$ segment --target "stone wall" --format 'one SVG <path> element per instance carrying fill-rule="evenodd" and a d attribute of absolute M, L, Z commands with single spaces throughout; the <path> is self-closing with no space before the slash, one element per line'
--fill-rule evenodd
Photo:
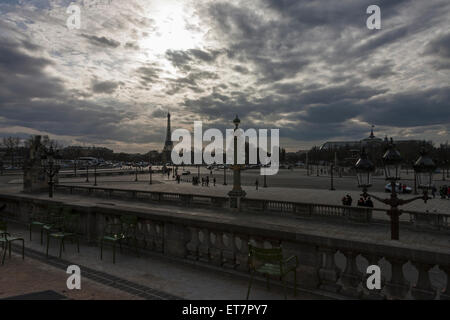
<path fill-rule="evenodd" d="M 117 221 L 122 214 L 132 214 L 138 216 L 138 238 L 140 249 L 158 253 L 178 259 L 193 261 L 203 266 L 248 275 L 248 243 L 261 247 L 282 247 L 286 258 L 296 254 L 300 264 L 297 270 L 299 286 L 304 288 L 342 294 L 348 297 L 371 299 L 450 299 L 450 253 L 439 251 L 435 252 L 383 242 L 379 244 L 298 233 L 296 230 L 256 222 L 252 223 L 244 222 L 236 223 L 234 219 L 200 216 L 193 217 L 188 214 L 172 213 L 155 209 L 144 209 L 103 204 L 89 205 L 78 202 L 70 203 L 61 203 L 20 195 L 0 195 L 0 201 L 7 204 L 5 218 L 23 223 L 28 222 L 30 213 L 46 212 L 49 204 L 54 203 L 71 207 L 82 216 L 81 230 L 86 241 L 96 243 L 105 225 Z M 379 264 L 383 275 L 383 288 L 379 291 L 367 291 L 365 284 L 365 269 L 368 264 Z M 293 288 L 293 276 L 288 279 L 289 286 Z"/>

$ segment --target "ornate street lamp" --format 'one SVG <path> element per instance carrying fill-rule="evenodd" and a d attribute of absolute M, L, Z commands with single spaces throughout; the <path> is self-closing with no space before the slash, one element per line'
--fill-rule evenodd
<path fill-rule="evenodd" d="M 333 191 L 335 190 L 334 185 L 334 165 L 332 162 L 330 165 L 330 190 Z"/>
<path fill-rule="evenodd" d="M 150 179 L 149 183 L 151 186 L 152 182 L 152 165 L 149 165 L 149 169 Z"/>
<path fill-rule="evenodd" d="M 96 162 L 94 165 L 94 186 L 97 186 L 97 168 L 98 164 Z"/>
<path fill-rule="evenodd" d="M 386 180 L 391 181 L 395 185 L 396 181 L 400 180 L 400 170 L 401 166 L 402 158 L 398 150 L 396 148 L 391 137 L 387 150 L 383 156 L 383 162 Z"/>
<path fill-rule="evenodd" d="M 357 161 L 355 165 L 356 175 L 358 183 L 358 187 L 362 188 L 363 189 L 363 193 L 366 194 L 369 187 L 372 186 L 372 173 L 374 172 L 375 168 L 374 164 L 371 162 L 364 148 L 363 147 L 360 157 Z"/>
<path fill-rule="evenodd" d="M 428 188 L 432 185 L 432 173 L 435 167 L 433 162 L 426 154 L 424 150 L 414 166 L 415 174 L 420 180 L 419 184 L 424 189 L 423 196 L 420 196 L 405 200 L 397 198 L 396 183 L 400 178 L 399 173 L 400 172 L 401 158 L 400 153 L 396 150 L 391 138 L 388 148 L 383 157 L 383 162 L 386 176 L 386 180 L 391 181 L 391 195 L 389 199 L 382 199 L 376 196 L 367 194 L 367 190 L 371 185 L 371 175 L 375 168 L 371 162 L 363 149 L 360 157 L 355 166 L 357 174 L 358 186 L 363 188 L 363 197 L 370 196 L 380 202 L 390 206 L 390 209 L 386 212 L 390 218 L 391 226 L 391 240 L 399 240 L 399 216 L 403 213 L 398 207 L 414 201 L 420 199 L 426 203 L 429 198 L 427 192 Z"/>
<path fill-rule="evenodd" d="M 41 159 L 42 163 L 41 163 L 48 178 L 49 192 L 49 197 L 52 198 L 53 196 L 54 177 L 59 171 L 59 165 L 57 159 L 59 159 L 57 152 L 55 152 L 52 146 L 51 146 L 49 150 L 44 150 L 44 154 Z"/>
<path fill-rule="evenodd" d="M 224 180 L 223 185 L 227 185 L 226 176 L 226 165 L 224 162 Z"/>
<path fill-rule="evenodd" d="M 435 169 L 436 171 L 436 166 L 433 160 L 429 156 L 423 146 L 420 153 L 420 157 L 417 160 L 414 165 L 414 170 L 416 174 L 416 183 L 419 189 L 422 189 L 424 193 L 433 187 L 433 176 Z"/>

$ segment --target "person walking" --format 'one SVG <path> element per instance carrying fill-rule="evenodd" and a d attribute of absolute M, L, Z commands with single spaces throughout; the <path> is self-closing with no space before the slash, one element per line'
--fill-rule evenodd
<path fill-rule="evenodd" d="M 206 179 L 206 186 L 209 187 L 209 176 L 207 176 Z"/>
<path fill-rule="evenodd" d="M 216 179 L 214 176 L 213 181 L 213 185 L 215 188 L 216 184 Z"/>
<path fill-rule="evenodd" d="M 255 184 L 256 190 L 258 190 L 259 183 L 258 179 L 256 179 Z"/>

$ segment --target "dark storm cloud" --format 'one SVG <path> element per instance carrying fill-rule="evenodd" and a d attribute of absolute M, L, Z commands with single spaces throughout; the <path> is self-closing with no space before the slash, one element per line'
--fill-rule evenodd
<path fill-rule="evenodd" d="M 154 83 L 159 80 L 159 75 L 162 70 L 161 69 L 157 64 L 153 63 L 148 63 L 137 69 L 137 73 L 140 78 L 140 83 L 145 87 L 151 87 L 153 83 Z"/>
<path fill-rule="evenodd" d="M 369 70 L 367 74 L 369 78 L 374 79 L 382 78 L 386 78 L 395 74 L 393 70 L 393 63 L 392 65 L 389 61 L 385 61 L 387 62 L 384 62 L 384 65 L 376 66 Z"/>
<path fill-rule="evenodd" d="M 108 48 L 116 48 L 120 46 L 120 42 L 116 41 L 117 40 L 107 38 L 104 36 L 98 37 L 98 36 L 83 34 L 81 36 L 89 40 L 90 43 L 97 46 Z"/>
<path fill-rule="evenodd" d="M 139 50 L 140 48 L 138 44 L 136 43 L 138 42 L 127 42 L 125 45 L 125 47 L 126 49 Z"/>
<path fill-rule="evenodd" d="M 157 109 L 153 112 L 152 112 L 151 116 L 154 118 L 165 118 L 167 116 L 167 112 L 163 110 L 161 109 L 163 108 L 159 108 Z"/>
<path fill-rule="evenodd" d="M 35 44 L 20 41 L 14 42 L 0 37 L 0 116 L 2 126 L 19 126 L 61 136 L 83 136 L 84 141 L 110 140 L 124 142 L 146 143 L 160 138 L 158 130 L 153 130 L 149 133 L 144 124 L 139 123 L 127 124 L 131 121 L 150 119 L 149 116 L 117 102 L 112 103 L 115 107 L 104 107 L 94 102 L 82 101 L 77 98 L 83 96 L 81 92 L 68 90 L 62 80 L 48 75 L 46 68 L 54 65 L 51 60 L 33 55 L 26 52 L 39 47 Z M 92 80 L 92 90 L 96 93 L 113 93 L 121 82 Z"/>
<path fill-rule="evenodd" d="M 34 57 L 26 53 L 24 49 L 35 48 L 31 44 L 26 42 L 16 43 L 0 37 L 0 104 L 8 103 L 18 101 L 25 102 L 35 98 L 45 98 L 58 97 L 64 89 L 62 81 L 54 77 L 47 75 L 44 71 L 45 68 L 53 64 L 50 60 L 39 57 Z"/>
<path fill-rule="evenodd" d="M 36 58 L 29 55 L 22 51 L 21 49 L 26 48 L 37 48 L 37 46 L 33 46 L 28 42 L 22 42 L 22 45 L 10 41 L 2 38 L 0 41 L 0 67 L 4 72 L 7 70 L 12 73 L 17 75 L 22 74 L 34 74 L 38 73 L 45 67 L 51 64 L 50 60 L 42 58 Z"/>
<path fill-rule="evenodd" d="M 448 85 L 444 87 L 412 92 L 392 93 L 366 102 L 364 108 L 362 119 L 370 121 L 375 124 L 392 126 L 407 127 L 421 126 L 441 124 L 445 125 L 450 123 L 450 88 Z"/>
<path fill-rule="evenodd" d="M 450 69 L 450 32 L 439 36 L 432 40 L 427 44 L 425 49 L 424 54 L 432 57 L 433 59 L 431 63 L 435 69 L 439 70 L 444 69 Z"/>
<path fill-rule="evenodd" d="M 179 50 L 168 50 L 165 55 L 168 60 L 176 67 L 183 71 L 187 71 L 191 70 L 193 66 L 197 65 L 200 62 L 206 63 L 210 63 L 214 62 L 221 52 L 217 50 L 206 51 L 198 49 L 190 49 L 185 51 Z"/>
<path fill-rule="evenodd" d="M 25 34 L 36 34 L 47 27 L 44 41 L 61 31 L 28 16 L 25 22 L 20 12 L 10 19 L 0 19 L 0 27 L 10 38 L 9 42 L 0 38 L 0 120 L 4 126 L 20 126 L 89 141 L 131 142 L 142 143 L 164 141 L 163 126 L 167 104 L 183 110 L 183 115 L 174 119 L 174 125 L 201 118 L 219 128 L 229 128 L 236 113 L 241 117 L 244 127 L 265 128 L 281 127 L 281 136 L 299 140 L 326 140 L 338 137 L 360 138 L 367 135 L 367 122 L 394 130 L 401 128 L 409 131 L 426 126 L 434 133 L 450 124 L 449 87 L 445 77 L 450 69 L 450 35 L 447 30 L 450 6 L 447 0 L 380 0 L 375 3 L 369 0 L 321 1 L 299 0 L 266 0 L 244 1 L 234 4 L 222 0 L 184 3 L 193 19 L 186 18 L 187 30 L 200 39 L 192 48 L 184 50 L 169 49 L 162 54 L 144 48 L 143 37 L 157 37 L 166 31 L 153 20 L 136 14 L 147 10 L 146 2 L 134 1 L 136 11 L 129 11 L 130 1 L 117 2 L 116 11 L 97 29 L 81 34 L 80 53 L 77 57 L 69 55 L 65 43 L 37 44 Z M 382 30 L 366 29 L 366 8 L 374 3 L 381 7 Z M 68 78 L 74 74 L 79 75 L 81 85 L 75 88 Z M 104 52 L 103 48 L 109 49 L 106 60 L 96 52 Z M 16 6 L 8 5 L 7 12 L 13 14 Z M 123 90 L 117 90 L 122 83 L 128 84 Z M 166 68 L 167 61 L 177 70 Z M 167 39 L 168 46 L 179 47 Z M 17 30 L 5 32 L 13 25 Z M 0 2 L 0 12 L 6 8 Z M 148 98 L 145 105 L 138 102 Z"/>
<path fill-rule="evenodd" d="M 433 55 L 438 56 L 444 58 L 450 59 L 450 33 L 439 36 L 435 39 L 434 39 L 428 43 L 425 52 L 425 54 Z"/>
<path fill-rule="evenodd" d="M 95 93 L 101 93 L 112 94 L 118 88 L 120 84 L 119 82 L 111 81 L 99 81 L 93 80 L 92 83 L 92 91 Z"/>

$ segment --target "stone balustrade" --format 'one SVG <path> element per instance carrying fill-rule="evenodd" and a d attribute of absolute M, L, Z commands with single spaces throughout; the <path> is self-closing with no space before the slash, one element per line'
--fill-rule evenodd
<path fill-rule="evenodd" d="M 353 207 L 323 204 L 281 201 L 261 199 L 243 198 L 241 201 L 241 211 L 248 212 L 252 212 L 271 213 L 281 215 L 286 215 L 304 218 L 311 218 L 324 219 L 344 222 L 365 223 L 388 223 L 388 219 L 385 213 L 386 209 L 375 208 Z M 230 208 L 229 198 L 209 195 L 164 192 L 88 186 L 64 185 L 55 185 L 55 192 L 64 192 L 72 194 L 79 194 L 116 199 L 127 199 L 154 202 L 161 204 L 181 205 L 187 207 L 221 208 L 226 210 Z M 448 232 L 450 229 L 450 214 L 436 213 L 428 213 L 403 210 L 403 213 L 407 218 L 401 221 L 402 224 L 408 226 L 421 230 L 438 231 Z M 384 219 L 373 219 L 373 212 L 381 212 Z"/>
<path fill-rule="evenodd" d="M 72 208 L 82 216 L 82 232 L 87 242 L 96 243 L 105 225 L 111 222 L 117 222 L 122 214 L 135 214 L 138 218 L 138 235 L 139 245 L 143 251 L 155 252 L 184 261 L 192 261 L 205 267 L 212 267 L 243 275 L 248 274 L 248 244 L 266 248 L 282 246 L 285 258 L 295 254 L 299 258 L 298 279 L 299 287 L 343 295 L 350 298 L 369 299 L 450 299 L 450 253 L 442 250 L 429 251 L 404 244 L 385 242 L 378 243 L 352 240 L 299 233 L 296 229 L 275 225 L 270 225 L 242 217 L 238 223 L 233 215 L 199 216 L 179 212 L 162 211 L 155 208 L 142 208 L 75 202 L 61 204 Z M 44 212 L 52 201 L 19 195 L 0 195 L 0 201 L 7 204 L 6 217 L 23 223 L 28 221 L 30 212 Z M 366 286 L 366 269 L 369 264 L 378 264 L 382 271 L 382 290 L 368 290 Z M 288 278 L 288 285 L 293 287 L 293 278 Z M 169 195 L 157 195 L 163 198 Z"/>

